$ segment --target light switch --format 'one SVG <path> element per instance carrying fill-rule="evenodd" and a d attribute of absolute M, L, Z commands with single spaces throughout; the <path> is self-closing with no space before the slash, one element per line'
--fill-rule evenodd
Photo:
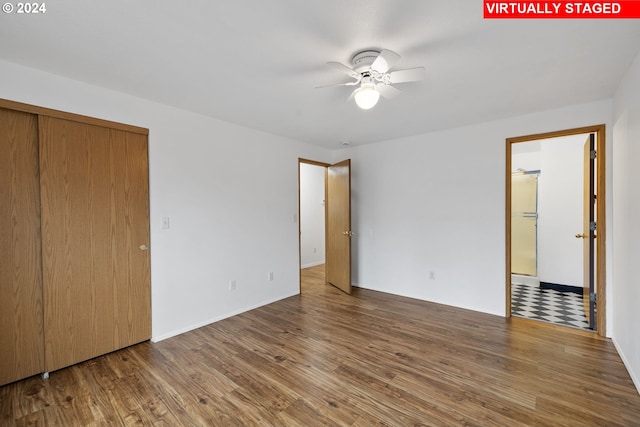
<path fill-rule="evenodd" d="M 162 217 L 162 229 L 169 229 L 170 227 L 170 217 Z"/>

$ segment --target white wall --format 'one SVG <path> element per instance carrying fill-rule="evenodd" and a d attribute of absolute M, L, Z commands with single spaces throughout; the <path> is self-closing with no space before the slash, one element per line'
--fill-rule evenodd
<path fill-rule="evenodd" d="M 301 233 L 300 237 L 301 255 L 301 267 L 305 268 L 326 263 L 325 262 L 325 168 L 320 166 L 303 163 L 300 166 L 300 221 Z"/>
<path fill-rule="evenodd" d="M 583 147 L 587 135 L 575 135 L 565 137 L 542 140 L 540 154 L 540 169 L 538 199 L 538 274 L 540 281 L 571 286 L 583 287 L 583 240 L 574 238 L 576 233 L 583 233 L 583 192 L 584 156 Z"/>
<path fill-rule="evenodd" d="M 352 158 L 352 188 L 356 202 L 353 206 L 353 282 L 358 286 L 500 315 L 505 315 L 505 174 L 506 138 L 605 123 L 610 131 L 612 106 L 610 101 L 601 101 L 514 118 L 350 148 L 334 153 L 334 161 L 348 157 Z M 606 265 L 612 266 L 609 254 Z M 610 213 L 610 200 L 606 201 Z"/>
<path fill-rule="evenodd" d="M 639 176 L 640 154 L 640 53 L 624 78 L 616 93 L 614 100 L 613 192 L 614 204 L 613 214 L 615 227 L 613 231 L 613 245 L 608 248 L 615 254 L 613 263 L 615 288 L 612 297 L 614 309 L 614 323 L 613 332 L 614 342 L 639 391 L 640 389 L 640 283 L 638 265 L 640 258 L 640 180 Z"/>
<path fill-rule="evenodd" d="M 0 61 L 0 97 L 8 99 L 149 128 L 152 307 L 153 339 L 158 340 L 299 292 L 298 223 L 298 156 L 325 162 L 331 154 L 324 149 L 241 127 L 192 113 L 5 62 Z M 161 230 L 161 217 L 171 217 L 171 229 Z M 237 290 L 229 291 L 229 280 L 236 280 Z M 268 281 L 268 272 L 274 272 L 274 281 Z"/>
<path fill-rule="evenodd" d="M 512 151 L 512 172 L 517 172 L 521 169 L 528 171 L 540 170 L 540 141 L 534 141 L 530 142 L 526 142 L 515 144 L 513 144 L 512 149 L 519 146 L 525 146 L 531 144 L 535 144 L 537 151 L 525 152 L 515 153 L 517 152 Z"/>

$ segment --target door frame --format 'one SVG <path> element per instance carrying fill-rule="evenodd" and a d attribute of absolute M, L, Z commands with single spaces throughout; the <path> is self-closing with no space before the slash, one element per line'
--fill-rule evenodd
<path fill-rule="evenodd" d="M 301 269 L 302 271 L 301 256 L 301 221 L 302 223 L 301 214 L 301 197 L 300 164 L 307 164 L 322 167 L 324 168 L 324 177 L 325 199 L 326 200 L 327 191 L 328 169 L 331 164 L 298 157 L 298 244 L 299 266 L 299 292 L 302 293 L 302 276 Z M 325 283 L 326 281 L 326 266 L 327 252 L 328 248 L 326 243 L 327 241 L 327 214 L 326 203 L 325 205 L 324 213 L 325 217 Z"/>
<path fill-rule="evenodd" d="M 506 317 L 511 317 L 511 202 L 512 144 L 581 134 L 596 133 L 596 192 L 597 198 L 596 207 L 597 229 L 598 236 L 595 248 L 596 257 L 595 264 L 595 285 L 597 312 L 596 319 L 596 330 L 598 335 L 606 337 L 606 196 L 606 128 L 604 124 L 596 125 L 517 137 L 506 138 L 506 155 L 505 182 L 506 186 L 505 223 L 506 250 L 505 255 L 506 273 L 505 277 L 506 289 Z"/>

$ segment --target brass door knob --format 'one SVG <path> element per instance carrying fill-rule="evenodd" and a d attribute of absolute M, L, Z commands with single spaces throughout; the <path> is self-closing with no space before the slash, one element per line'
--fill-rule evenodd
<path fill-rule="evenodd" d="M 353 234 L 351 230 L 347 231 L 343 231 L 342 235 L 343 233 L 343 235 L 351 237 Z"/>

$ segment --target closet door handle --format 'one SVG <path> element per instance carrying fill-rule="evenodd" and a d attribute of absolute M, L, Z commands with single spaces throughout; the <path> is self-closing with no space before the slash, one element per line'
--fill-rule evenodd
<path fill-rule="evenodd" d="M 140 250 L 145 251 L 146 251 L 148 250 L 148 246 L 144 244 L 143 244 L 139 246 Z"/>

